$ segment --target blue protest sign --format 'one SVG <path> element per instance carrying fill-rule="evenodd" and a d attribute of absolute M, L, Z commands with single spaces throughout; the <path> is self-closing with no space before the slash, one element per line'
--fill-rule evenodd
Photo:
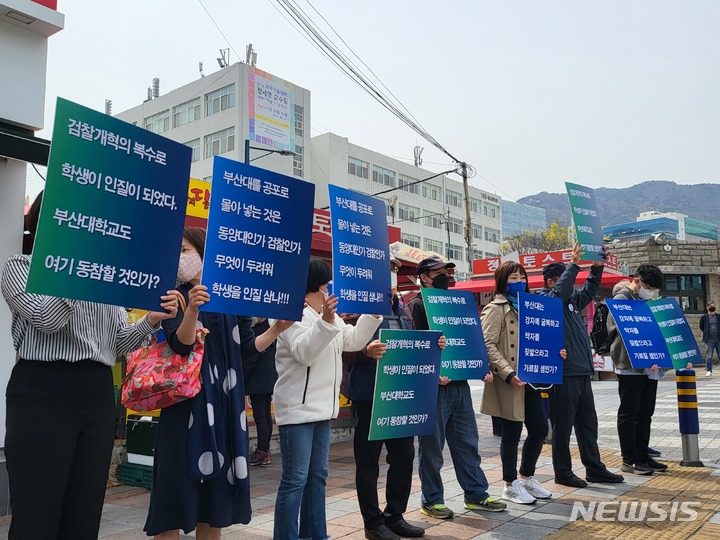
<path fill-rule="evenodd" d="M 28 292 L 151 310 L 160 310 L 160 296 L 175 288 L 184 224 L 192 149 L 175 141 L 58 97 L 46 183 L 27 285 Z"/>
<path fill-rule="evenodd" d="M 521 381 L 531 383 L 556 384 L 562 384 L 563 376 L 563 362 L 559 351 L 564 348 L 563 344 L 564 340 L 563 306 L 562 299 L 525 293 L 520 293 L 518 303 L 519 328 L 518 359 L 518 377 Z"/>
<path fill-rule="evenodd" d="M 566 182 L 566 189 L 568 194 L 572 217 L 576 232 L 578 242 L 584 254 L 582 260 L 595 261 L 605 261 L 604 244 L 601 222 L 598 211 L 597 202 L 593 189 L 585 186 Z"/>
<path fill-rule="evenodd" d="M 386 214 L 384 201 L 359 193 L 333 185 L 329 185 L 330 208 L 332 237 L 333 287 L 334 293 L 338 298 L 338 312 L 345 313 L 390 315 L 391 269 Z"/>
<path fill-rule="evenodd" d="M 673 367 L 671 357 L 665 339 L 647 302 L 640 300 L 609 300 L 606 303 L 614 319 L 621 337 L 626 348 L 632 367 L 638 369 L 651 367 L 655 365 L 665 368 Z"/>
<path fill-rule="evenodd" d="M 397 330 L 381 329 L 379 338 L 387 347 L 385 354 L 378 362 L 370 428 L 369 440 L 379 440 L 426 435 L 434 432 L 438 391 L 439 369 L 441 351 L 437 344 L 441 332 L 427 331 Z"/>
<path fill-rule="evenodd" d="M 313 212 L 314 190 L 313 184 L 215 155 L 206 247 L 203 266 L 202 283 L 208 287 L 211 301 L 200 309 L 213 312 L 300 321 L 302 315 L 309 263 Z"/>
<path fill-rule="evenodd" d="M 477 307 L 472 292 L 424 288 L 421 293 L 426 312 L 430 329 L 442 332 L 448 342 L 442 354 L 440 374 L 454 380 L 483 379 L 489 371 L 488 358 Z"/>

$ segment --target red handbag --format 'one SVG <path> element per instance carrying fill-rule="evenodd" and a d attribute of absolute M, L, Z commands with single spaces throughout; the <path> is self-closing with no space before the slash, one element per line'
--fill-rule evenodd
<path fill-rule="evenodd" d="M 197 395 L 201 388 L 200 372 L 204 353 L 204 337 L 209 332 L 205 329 L 199 329 L 196 334 L 196 338 L 192 351 L 185 356 L 175 353 L 167 342 L 154 342 L 130 353 L 127 358 L 127 366 L 122 388 L 121 401 L 126 408 L 140 412 L 155 410 L 164 408 Z M 186 303 L 182 296 L 178 296 L 181 310 L 185 311 Z"/>

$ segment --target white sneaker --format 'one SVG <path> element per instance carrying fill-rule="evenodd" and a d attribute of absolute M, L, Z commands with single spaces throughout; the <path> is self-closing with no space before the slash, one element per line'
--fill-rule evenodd
<path fill-rule="evenodd" d="M 529 495 L 537 499 L 548 499 L 552 497 L 552 493 L 546 489 L 541 486 L 533 477 L 529 477 L 525 479 L 521 479 L 522 484 L 525 489 Z"/>
<path fill-rule="evenodd" d="M 711 371 L 707 371 L 706 373 L 706 377 L 710 377 L 712 376 L 712 372 Z"/>
<path fill-rule="evenodd" d="M 535 497 L 529 494 L 520 479 L 513 480 L 512 486 L 505 486 L 501 498 L 519 504 L 534 504 L 536 501 Z"/>

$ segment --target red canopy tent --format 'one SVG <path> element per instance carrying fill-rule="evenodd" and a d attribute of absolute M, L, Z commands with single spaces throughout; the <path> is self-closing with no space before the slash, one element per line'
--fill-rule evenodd
<path fill-rule="evenodd" d="M 467 290 L 478 293 L 483 292 L 489 292 L 494 289 L 495 283 L 495 279 L 482 279 L 462 282 L 456 282 L 452 288 L 456 290 Z M 601 286 L 606 287 L 613 287 L 616 283 L 630 278 L 626 276 L 612 273 L 603 273 L 601 282 Z M 543 279 L 542 275 L 528 275 L 530 289 L 535 290 L 543 287 Z M 586 281 L 589 275 L 589 271 L 581 271 L 578 275 L 575 281 L 576 285 L 581 285 Z"/>

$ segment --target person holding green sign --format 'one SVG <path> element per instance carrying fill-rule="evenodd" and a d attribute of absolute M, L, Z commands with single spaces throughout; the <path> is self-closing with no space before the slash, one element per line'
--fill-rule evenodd
<path fill-rule="evenodd" d="M 542 398 L 539 390 L 521 380 L 518 376 L 518 351 L 519 331 L 518 298 L 520 292 L 529 292 L 527 274 L 523 266 L 516 262 L 508 261 L 496 268 L 494 298 L 482 311 L 481 318 L 483 332 L 491 369 L 494 375 L 493 382 L 486 385 L 482 402 L 482 413 L 500 418 L 502 425 L 501 456 L 503 476 L 505 483 L 502 498 L 520 504 L 533 504 L 538 499 L 546 499 L 552 496 L 551 492 L 541 486 L 534 477 L 536 466 L 548 429 Z M 523 446 L 519 479 L 517 468 L 517 453 L 524 422 L 528 434 Z M 564 348 L 560 353 L 564 360 L 566 356 Z"/>
<path fill-rule="evenodd" d="M 134 324 L 128 324 L 126 309 L 121 307 L 25 292 L 31 259 L 26 255 L 12 255 L 4 265 L 1 283 L 2 292 L 12 315 L 12 336 L 18 359 L 7 387 L 7 410 L 5 452 L 9 480 L 12 517 L 9 533 L 10 540 L 50 540 L 54 539 L 95 540 L 98 535 L 115 431 L 115 402 L 111 367 L 118 357 L 140 347 L 163 320 L 174 317 L 179 304 L 172 290 L 160 298 L 163 312 L 150 312 Z M 37 216 L 27 221 L 33 224 L 28 236 L 34 238 Z"/>
<path fill-rule="evenodd" d="M 454 515 L 453 511 L 445 505 L 443 484 L 440 472 L 443 465 L 443 450 L 446 439 L 450 450 L 458 481 L 464 492 L 465 509 L 498 512 L 505 510 L 506 504 L 489 496 L 487 479 L 482 469 L 478 446 L 479 437 L 470 388 L 466 380 L 452 381 L 447 377 L 440 377 L 436 421 L 434 433 L 420 437 L 419 452 L 419 473 L 422 486 L 421 513 L 439 519 L 451 519 Z M 446 263 L 438 255 L 422 260 L 417 267 L 417 274 L 423 288 L 447 289 L 449 284 L 448 269 L 456 267 L 454 263 Z M 409 304 L 415 330 L 430 330 L 421 290 Z M 490 372 L 485 379 L 486 384 L 494 379 Z"/>

